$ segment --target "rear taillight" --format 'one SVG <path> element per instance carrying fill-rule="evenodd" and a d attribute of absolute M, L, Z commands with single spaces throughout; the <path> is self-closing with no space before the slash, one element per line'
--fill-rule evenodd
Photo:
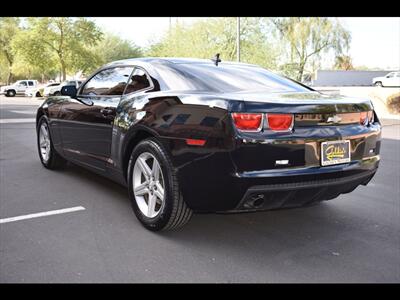
<path fill-rule="evenodd" d="M 374 115 L 373 111 L 369 111 L 365 112 L 361 112 L 360 115 L 360 124 L 365 126 L 369 124 L 373 123 L 374 119 Z"/>
<path fill-rule="evenodd" d="M 263 114 L 259 113 L 232 113 L 232 117 L 235 125 L 237 129 L 245 131 L 260 131 L 262 126 Z"/>
<path fill-rule="evenodd" d="M 267 116 L 268 128 L 275 131 L 288 131 L 292 129 L 293 125 L 293 115 L 291 114 L 271 114 L 269 113 L 265 115 Z"/>

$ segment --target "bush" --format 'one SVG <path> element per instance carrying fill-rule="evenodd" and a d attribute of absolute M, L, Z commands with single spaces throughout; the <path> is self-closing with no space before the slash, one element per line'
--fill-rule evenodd
<path fill-rule="evenodd" d="M 386 104 L 389 111 L 389 112 L 397 114 L 400 114 L 400 93 L 397 93 L 392 95 L 387 98 L 387 102 Z"/>

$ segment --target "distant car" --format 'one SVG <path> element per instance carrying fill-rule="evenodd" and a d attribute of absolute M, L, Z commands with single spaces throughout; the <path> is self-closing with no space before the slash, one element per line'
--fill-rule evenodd
<path fill-rule="evenodd" d="M 13 97 L 18 94 L 20 94 L 24 95 L 26 90 L 29 88 L 33 88 L 38 86 L 39 85 L 37 80 L 19 80 L 14 83 L 14 84 L 1 87 L 0 92 L 0 94 L 6 95 L 8 97 Z"/>
<path fill-rule="evenodd" d="M 39 86 L 37 87 L 29 88 L 25 91 L 25 95 L 31 97 L 43 97 L 44 93 L 44 89 L 47 88 L 55 87 L 60 85 L 60 83 L 49 83 L 46 85 Z"/>
<path fill-rule="evenodd" d="M 399 87 L 400 85 L 400 72 L 391 72 L 386 75 L 382 77 L 377 77 L 373 78 L 373 84 L 374 86 L 393 87 Z"/>
<path fill-rule="evenodd" d="M 81 80 L 69 80 L 61 83 L 56 86 L 51 86 L 44 88 L 43 95 L 43 96 L 47 97 L 48 96 L 57 96 L 61 95 L 61 90 L 63 86 L 66 86 L 75 85 L 77 89 L 78 88 L 82 82 Z"/>

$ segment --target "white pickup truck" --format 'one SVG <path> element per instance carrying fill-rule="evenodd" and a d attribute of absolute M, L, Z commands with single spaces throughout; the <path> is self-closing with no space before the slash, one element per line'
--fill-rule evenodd
<path fill-rule="evenodd" d="M 377 77 L 373 78 L 373 84 L 374 86 L 385 87 L 399 87 L 400 85 L 400 72 L 391 72 L 386 75 L 381 77 Z"/>
<path fill-rule="evenodd" d="M 17 81 L 11 85 L 4 86 L 0 88 L 0 94 L 3 94 L 9 97 L 13 97 L 18 94 L 20 94 L 24 95 L 26 90 L 29 88 L 37 87 L 38 85 L 38 81 L 36 80 L 19 80 Z"/>

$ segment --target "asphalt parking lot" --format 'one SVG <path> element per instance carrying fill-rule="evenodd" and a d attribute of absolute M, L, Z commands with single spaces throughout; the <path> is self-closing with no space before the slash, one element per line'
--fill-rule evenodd
<path fill-rule="evenodd" d="M 384 121 L 380 169 L 368 186 L 358 187 L 354 192 L 312 207 L 287 210 L 228 215 L 216 214 L 196 214 L 187 226 L 177 231 L 157 233 L 146 231 L 133 215 L 125 188 L 72 164 L 62 171 L 49 171 L 40 164 L 37 153 L 34 120 L 36 108 L 41 101 L 36 99 L 0 97 L 0 220 L 9 220 L 0 224 L 0 282 L 134 282 L 263 282 L 400 282 L 400 121 Z M 63 213 L 25 219 L 15 219 L 11 222 L 9 218 L 76 207 L 82 208 Z"/>

